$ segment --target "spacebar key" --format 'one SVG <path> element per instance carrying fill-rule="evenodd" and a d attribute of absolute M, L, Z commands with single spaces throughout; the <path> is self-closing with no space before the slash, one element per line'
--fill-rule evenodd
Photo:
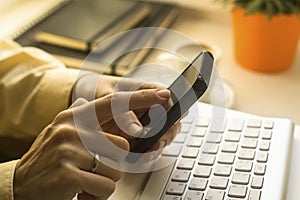
<path fill-rule="evenodd" d="M 174 143 L 170 145 L 165 147 L 162 153 L 163 156 L 167 156 L 176 157 L 180 154 L 182 148 L 182 144 L 178 144 Z"/>

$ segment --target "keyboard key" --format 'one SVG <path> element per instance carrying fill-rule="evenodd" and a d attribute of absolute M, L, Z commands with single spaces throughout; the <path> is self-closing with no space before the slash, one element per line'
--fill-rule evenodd
<path fill-rule="evenodd" d="M 225 195 L 225 192 L 224 191 L 214 190 L 208 190 L 207 194 L 206 195 L 205 200 L 223 200 Z"/>
<path fill-rule="evenodd" d="M 213 169 L 209 166 L 198 165 L 198 167 L 197 165 L 194 172 L 194 176 L 197 177 L 208 178 L 210 175 L 212 170 Z"/>
<path fill-rule="evenodd" d="M 180 132 L 183 133 L 188 133 L 190 129 L 191 125 L 190 124 L 182 123 L 181 126 Z"/>
<path fill-rule="evenodd" d="M 240 133 L 238 132 L 227 132 L 225 137 L 225 141 L 234 142 L 239 142 L 240 138 Z"/>
<path fill-rule="evenodd" d="M 184 199 L 185 200 L 202 200 L 204 195 L 204 194 L 203 192 L 195 191 L 187 191 L 185 196 Z"/>
<path fill-rule="evenodd" d="M 185 170 L 177 170 L 177 169 L 173 172 L 171 180 L 174 182 L 187 182 L 189 180 L 190 174 L 192 172 Z"/>
<path fill-rule="evenodd" d="M 247 127 L 256 128 L 260 128 L 262 123 L 263 122 L 259 119 L 253 119 L 255 118 L 251 119 L 248 119 L 247 122 Z"/>
<path fill-rule="evenodd" d="M 220 134 L 214 133 L 211 133 L 207 134 L 206 138 L 206 142 L 209 143 L 220 143 L 222 140 L 222 135 Z"/>
<path fill-rule="evenodd" d="M 258 138 L 260 133 L 260 131 L 261 130 L 252 128 L 249 128 L 245 129 L 244 133 L 244 137 L 253 138 Z"/>
<path fill-rule="evenodd" d="M 163 199 L 164 200 L 181 200 L 182 198 L 178 196 L 170 195 L 165 195 Z"/>
<path fill-rule="evenodd" d="M 253 160 L 255 155 L 255 151 L 252 149 L 241 149 L 238 155 L 239 160 L 240 159 L 249 160 Z"/>
<path fill-rule="evenodd" d="M 244 138 L 242 141 L 241 146 L 243 148 L 256 149 L 257 145 L 257 140 L 255 139 Z"/>
<path fill-rule="evenodd" d="M 252 179 L 251 187 L 255 189 L 261 189 L 263 185 L 264 178 L 259 176 L 254 176 Z"/>
<path fill-rule="evenodd" d="M 183 133 L 178 133 L 175 138 L 174 137 L 173 143 L 184 143 L 187 137 L 187 135 Z"/>
<path fill-rule="evenodd" d="M 246 197 L 247 190 L 247 186 L 237 185 L 231 185 L 229 189 L 228 196 L 231 197 L 242 198 Z"/>
<path fill-rule="evenodd" d="M 225 131 L 226 123 L 226 119 L 225 119 L 221 117 L 220 118 L 217 117 L 212 119 L 213 120 L 210 127 L 210 132 L 219 133 L 223 133 Z"/>
<path fill-rule="evenodd" d="M 177 165 L 177 169 L 179 169 L 192 170 L 195 162 L 195 160 L 191 159 L 187 159 L 184 158 L 180 159 L 180 160 Z"/>
<path fill-rule="evenodd" d="M 183 145 L 174 143 L 170 145 L 165 147 L 162 153 L 163 156 L 177 157 L 180 153 L 182 148 L 182 146 Z"/>
<path fill-rule="evenodd" d="M 272 131 L 270 130 L 263 130 L 261 134 L 262 138 L 263 139 L 270 140 L 272 137 Z"/>
<path fill-rule="evenodd" d="M 192 190 L 197 190 L 204 191 L 206 189 L 207 183 L 208 181 L 205 179 L 201 178 L 197 178 L 193 177 L 191 180 L 191 181 L 189 185 L 189 189 Z"/>
<path fill-rule="evenodd" d="M 205 154 L 217 154 L 219 147 L 219 145 L 218 144 L 210 143 L 205 143 L 202 149 L 202 152 Z"/>
<path fill-rule="evenodd" d="M 235 169 L 236 171 L 247 172 L 251 172 L 252 168 L 252 164 L 253 165 L 251 161 L 243 160 L 238 160 L 236 164 Z"/>
<path fill-rule="evenodd" d="M 210 117 L 203 116 L 199 116 L 198 120 L 197 118 L 196 126 L 201 127 L 208 127 L 210 123 Z"/>
<path fill-rule="evenodd" d="M 268 159 L 268 152 L 258 152 L 256 159 L 258 163 L 259 162 L 266 163 Z"/>
<path fill-rule="evenodd" d="M 238 119 L 233 119 L 229 122 L 228 129 L 230 131 L 236 131 L 241 132 L 243 130 L 244 120 L 242 119 L 236 118 Z"/>
<path fill-rule="evenodd" d="M 213 155 L 209 155 L 205 154 L 201 156 L 198 162 L 198 164 L 202 165 L 206 165 L 211 166 L 213 165 L 215 161 L 215 156 Z"/>
<path fill-rule="evenodd" d="M 270 141 L 266 140 L 263 140 L 260 142 L 259 149 L 263 151 L 268 151 L 270 147 Z"/>
<path fill-rule="evenodd" d="M 192 115 L 188 115 L 186 116 L 180 120 L 182 122 L 180 123 L 184 123 L 191 124 L 193 122 L 194 118 L 194 116 Z"/>
<path fill-rule="evenodd" d="M 238 145 L 237 143 L 229 142 L 224 142 L 224 143 L 221 150 L 223 152 L 232 153 L 236 153 L 237 151 Z"/>
<path fill-rule="evenodd" d="M 210 188 L 215 189 L 226 189 L 228 184 L 228 178 L 225 177 L 221 177 L 216 176 L 212 177 L 210 184 Z"/>
<path fill-rule="evenodd" d="M 184 193 L 186 186 L 186 184 L 185 183 L 175 182 L 171 182 L 168 186 L 166 192 L 167 194 L 176 195 L 182 195 Z"/>
<path fill-rule="evenodd" d="M 185 158 L 196 158 L 198 156 L 199 150 L 198 148 L 187 148 L 183 154 L 182 157 Z"/>
<path fill-rule="evenodd" d="M 251 175 L 247 173 L 235 172 L 233 175 L 232 179 L 232 183 L 236 184 L 240 184 L 247 185 L 249 182 L 250 176 Z"/>
<path fill-rule="evenodd" d="M 264 128 L 267 129 L 273 129 L 274 121 L 272 120 L 265 120 L 263 124 Z"/>
<path fill-rule="evenodd" d="M 261 192 L 260 190 L 250 190 L 248 200 L 260 200 Z"/>
<path fill-rule="evenodd" d="M 217 164 L 214 170 L 214 175 L 221 176 L 230 176 L 232 169 L 231 165 L 218 164 L 218 166 Z"/>
<path fill-rule="evenodd" d="M 232 164 L 234 163 L 235 155 L 236 154 L 230 153 L 220 153 L 218 159 L 218 163 L 223 164 Z"/>
<path fill-rule="evenodd" d="M 188 141 L 187 146 L 190 147 L 199 147 L 197 148 L 201 147 L 203 140 L 202 138 L 198 137 L 191 137 L 190 141 Z"/>
<path fill-rule="evenodd" d="M 254 174 L 257 175 L 264 175 L 266 170 L 266 165 L 261 163 L 257 163 L 255 166 L 254 170 Z"/>
<path fill-rule="evenodd" d="M 207 129 L 205 128 L 200 127 L 196 127 L 195 131 L 192 133 L 192 136 L 203 137 L 205 136 Z"/>

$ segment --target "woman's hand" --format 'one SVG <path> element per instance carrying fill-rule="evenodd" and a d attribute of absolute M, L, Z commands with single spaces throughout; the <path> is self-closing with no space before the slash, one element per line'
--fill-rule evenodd
<path fill-rule="evenodd" d="M 77 84 L 78 91 L 84 90 L 86 92 L 77 92 L 78 96 L 81 93 L 80 97 L 87 98 L 85 99 L 91 100 L 95 98 L 100 98 L 104 96 L 113 94 L 114 92 L 125 91 L 136 91 L 146 89 L 154 89 L 161 90 L 166 89 L 159 85 L 153 83 L 143 82 L 128 78 L 111 76 L 107 75 L 101 75 L 94 73 L 90 73 L 90 74 L 83 76 Z M 154 151 L 162 148 L 171 143 L 179 131 L 181 126 L 179 121 L 169 129 L 167 133 L 163 135 L 160 139 L 153 147 L 150 151 Z M 106 131 L 126 138 L 127 139 L 131 139 L 128 135 L 117 126 L 113 120 L 101 125 L 101 128 Z M 128 117 L 135 118 L 135 117 L 140 118 L 148 109 L 139 110 L 132 113 L 127 113 Z M 137 126 L 131 128 L 138 130 L 143 125 L 141 125 L 136 118 Z M 168 102 L 163 106 L 168 107 Z"/>
<path fill-rule="evenodd" d="M 161 91 L 153 90 L 142 90 L 134 92 L 116 93 L 103 97 L 91 102 L 88 102 L 82 99 L 75 102 L 71 108 L 58 114 L 52 123 L 44 129 L 27 153 L 21 158 L 16 167 L 14 181 L 14 200 L 54 200 L 71 200 L 78 193 L 78 199 L 84 200 L 93 199 L 106 199 L 111 195 L 115 188 L 115 182 L 120 179 L 121 173 L 117 170 L 107 166 L 101 163 L 101 158 L 106 158 L 116 163 L 122 161 L 126 156 L 129 150 L 129 144 L 124 138 L 101 131 L 96 129 L 102 124 L 111 120 L 116 113 L 112 110 L 111 106 L 114 100 L 119 104 L 129 99 L 129 109 L 133 111 L 148 108 L 156 104 L 163 104 L 169 99 L 165 96 L 166 91 Z M 115 151 L 105 148 L 106 145 L 101 139 L 107 138 L 119 151 Z M 129 125 L 136 122 L 128 117 L 126 128 L 130 131 Z M 95 111 L 97 123 L 91 118 L 91 111 Z M 91 151 L 100 156 L 100 160 L 95 159 Z M 117 114 L 121 114 L 124 111 L 116 109 Z"/>

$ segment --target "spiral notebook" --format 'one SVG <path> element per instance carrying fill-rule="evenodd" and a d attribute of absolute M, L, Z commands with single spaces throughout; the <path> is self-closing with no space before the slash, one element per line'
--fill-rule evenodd
<path fill-rule="evenodd" d="M 29 0 L 11 0 L 9 1 L 5 1 L 1 2 L 0 7 L 1 16 L 0 21 L 0 26 L 6 29 L 1 29 L 0 34 L 0 38 L 4 38 L 15 39 L 19 36 L 38 23 L 44 19 L 60 7 L 71 0 L 53 0 L 49 1 Z"/>

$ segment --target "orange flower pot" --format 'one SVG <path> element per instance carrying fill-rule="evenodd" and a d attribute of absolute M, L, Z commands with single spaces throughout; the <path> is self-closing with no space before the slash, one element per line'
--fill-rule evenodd
<path fill-rule="evenodd" d="M 277 72 L 288 69 L 292 64 L 296 53 L 300 32 L 300 19 L 295 15 L 280 15 L 274 16 L 271 21 L 265 14 L 255 14 L 244 16 L 244 9 L 239 9 L 232 10 L 232 20 L 234 40 L 234 53 L 236 61 L 242 66 L 249 69 L 264 72 Z"/>

